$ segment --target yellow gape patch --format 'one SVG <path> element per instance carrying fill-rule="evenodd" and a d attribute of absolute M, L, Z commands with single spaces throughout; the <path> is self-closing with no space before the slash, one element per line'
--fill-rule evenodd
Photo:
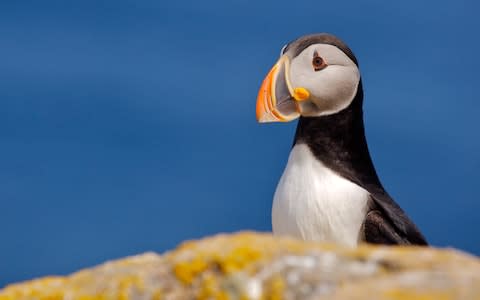
<path fill-rule="evenodd" d="M 293 98 L 297 101 L 302 101 L 307 100 L 310 96 L 310 94 L 308 90 L 302 87 L 298 87 L 294 89 L 293 94 Z"/>

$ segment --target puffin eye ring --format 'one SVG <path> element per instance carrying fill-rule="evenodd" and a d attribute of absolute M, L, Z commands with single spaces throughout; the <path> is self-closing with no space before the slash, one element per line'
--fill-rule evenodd
<path fill-rule="evenodd" d="M 327 66 L 327 64 L 324 59 L 320 56 L 319 56 L 317 52 L 315 52 L 312 61 L 312 65 L 315 71 L 319 71 L 323 69 Z"/>

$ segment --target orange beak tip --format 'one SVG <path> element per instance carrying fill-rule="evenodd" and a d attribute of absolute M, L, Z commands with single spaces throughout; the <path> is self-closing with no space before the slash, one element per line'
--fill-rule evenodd
<path fill-rule="evenodd" d="M 288 58 L 284 55 L 271 69 L 263 81 L 257 96 L 256 111 L 256 118 L 259 123 L 278 122 L 287 122 L 299 117 L 298 104 L 296 111 L 287 111 L 287 114 L 279 109 L 275 92 L 276 90 L 277 80 L 279 76 L 286 76 L 288 69 Z M 297 93 L 298 98 L 308 98 L 310 93 L 305 89 L 300 89 Z M 288 79 L 287 77 L 286 82 L 288 88 Z M 285 84 L 283 81 L 281 84 Z"/>

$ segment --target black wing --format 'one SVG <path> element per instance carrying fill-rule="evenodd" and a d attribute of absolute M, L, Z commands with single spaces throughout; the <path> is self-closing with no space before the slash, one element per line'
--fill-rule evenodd
<path fill-rule="evenodd" d="M 364 241 L 369 243 L 380 244 L 392 245 L 399 244 L 409 244 L 408 240 L 399 235 L 392 224 L 384 217 L 380 211 L 376 210 L 371 210 L 367 215 L 362 227 L 363 231 Z"/>
<path fill-rule="evenodd" d="M 369 153 L 364 132 L 362 104 L 363 100 L 363 94 L 362 85 L 360 80 L 357 93 L 349 107 L 337 113 L 322 117 L 300 117 L 295 136 L 294 144 L 306 143 L 317 159 L 321 161 L 329 168 L 341 176 L 360 186 L 371 194 L 371 205 L 366 213 L 372 210 L 377 211 L 368 218 L 365 225 L 378 228 L 376 238 L 371 237 L 366 240 L 374 242 L 380 240 L 380 236 L 394 244 L 427 245 L 427 241 L 414 224 L 388 194 L 384 189 L 377 175 Z"/>
<path fill-rule="evenodd" d="M 367 213 L 365 220 L 362 227 L 362 233 L 365 242 L 380 244 L 388 244 L 392 245 L 396 244 L 411 245 L 428 245 L 427 241 L 415 225 L 406 215 L 400 207 L 386 194 L 371 196 L 371 200 L 369 204 L 370 209 Z"/>

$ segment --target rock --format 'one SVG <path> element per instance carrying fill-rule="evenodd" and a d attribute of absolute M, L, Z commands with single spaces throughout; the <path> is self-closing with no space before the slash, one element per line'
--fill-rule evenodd
<path fill-rule="evenodd" d="M 48 277 L 8 286 L 0 291 L 0 300 L 27 299 L 49 300 L 66 299 L 90 300 L 99 299 L 260 299 L 403 299 L 480 299 L 480 260 L 473 256 L 451 249 L 408 247 L 392 247 L 363 245 L 355 249 L 343 248 L 337 246 L 311 243 L 285 238 L 274 237 L 268 234 L 240 233 L 231 235 L 220 235 L 198 241 L 185 242 L 176 249 L 163 255 L 148 253 L 111 262 L 89 269 L 83 270 L 66 277 Z"/>

